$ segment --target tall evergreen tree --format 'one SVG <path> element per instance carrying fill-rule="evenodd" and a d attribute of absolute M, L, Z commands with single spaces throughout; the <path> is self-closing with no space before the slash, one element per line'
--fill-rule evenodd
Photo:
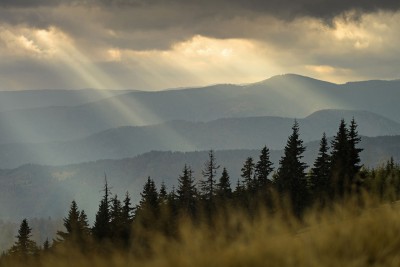
<path fill-rule="evenodd" d="M 100 241 L 111 238 L 111 227 L 110 222 L 111 218 L 110 209 L 110 188 L 109 190 L 107 179 L 105 179 L 104 192 L 104 194 L 102 199 L 99 205 L 99 208 L 97 213 L 95 217 L 95 221 L 92 230 L 93 236 L 98 240 Z"/>
<path fill-rule="evenodd" d="M 165 204 L 167 200 L 167 195 L 168 195 L 166 186 L 164 182 L 164 180 L 161 184 L 160 190 L 159 192 L 159 196 L 160 204 Z"/>
<path fill-rule="evenodd" d="M 15 256 L 21 259 L 27 258 L 27 257 L 35 255 L 39 252 L 39 248 L 35 242 L 31 240 L 32 234 L 31 235 L 32 230 L 29 226 L 27 220 L 28 219 L 23 219 L 23 220 L 18 231 L 18 235 L 16 236 L 17 240 L 14 244 L 9 251 L 9 255 Z"/>
<path fill-rule="evenodd" d="M 294 213 L 299 217 L 307 204 L 308 198 L 307 184 L 305 170 L 308 167 L 305 163 L 301 161 L 305 148 L 302 141 L 299 136 L 299 126 L 296 119 L 292 128 L 292 133 L 289 137 L 284 150 L 284 154 L 280 161 L 280 165 L 274 182 L 278 191 L 282 194 L 287 195 L 290 199 Z"/>
<path fill-rule="evenodd" d="M 256 164 L 255 167 L 255 177 L 256 187 L 261 190 L 265 190 L 270 183 L 271 183 L 268 177 L 272 172 L 274 170 L 273 165 L 273 164 L 270 160 L 270 152 L 266 145 L 264 146 L 260 153 L 259 160 Z"/>
<path fill-rule="evenodd" d="M 55 243 L 66 242 L 70 245 L 76 245 L 78 244 L 84 246 L 84 243 L 89 240 L 90 231 L 88 223 L 87 217 L 83 210 L 79 211 L 77 204 L 75 200 L 73 200 L 70 207 L 67 217 L 64 218 L 63 222 L 66 232 L 62 231 L 58 231 L 57 234 L 59 237 Z"/>
<path fill-rule="evenodd" d="M 312 196 L 313 194 L 314 199 L 321 201 L 325 201 L 329 194 L 331 184 L 330 177 L 331 172 L 330 167 L 331 166 L 330 161 L 330 156 L 328 153 L 329 148 L 327 139 L 325 133 L 323 133 L 322 140 L 321 138 L 318 156 L 314 163 L 313 167 L 311 171 L 311 177 L 310 177 Z"/>
<path fill-rule="evenodd" d="M 201 188 L 203 196 L 206 200 L 211 201 L 212 201 L 215 194 L 216 184 L 216 180 L 217 170 L 218 170 L 220 166 L 216 163 L 215 155 L 213 150 L 210 150 L 208 156 L 209 154 L 209 158 L 206 162 L 204 166 L 204 170 L 202 172 L 204 179 L 201 183 Z"/>
<path fill-rule="evenodd" d="M 123 201 L 123 205 L 121 211 L 121 220 L 122 226 L 121 233 L 121 237 L 123 244 L 123 245 L 128 246 L 130 241 L 132 224 L 133 220 L 133 216 L 134 208 L 132 207 L 131 200 L 130 196 L 128 192 L 126 192 L 125 197 Z"/>
<path fill-rule="evenodd" d="M 223 168 L 222 174 L 220 178 L 218 184 L 217 182 L 217 187 L 216 194 L 219 200 L 223 200 L 230 199 L 232 195 L 232 191 L 230 183 L 230 178 L 226 168 Z"/>
<path fill-rule="evenodd" d="M 110 233 L 112 241 L 115 243 L 117 243 L 121 242 L 122 237 L 123 223 L 124 225 L 123 218 L 123 209 L 121 201 L 119 200 L 117 195 L 116 195 L 111 199 L 110 212 L 110 229 L 111 233 Z"/>
<path fill-rule="evenodd" d="M 192 217 L 195 216 L 196 210 L 196 190 L 192 172 L 191 168 L 185 164 L 184 168 L 181 174 L 178 179 L 178 185 L 177 196 L 178 204 L 180 211 Z"/>
<path fill-rule="evenodd" d="M 332 189 L 331 196 L 343 197 L 346 194 L 350 193 L 351 185 L 351 181 L 349 169 L 349 156 L 350 150 L 349 137 L 349 133 L 344 119 L 342 119 L 340 123 L 338 131 L 331 144 L 332 149 L 331 156 L 331 180 L 332 184 L 331 187 Z"/>
<path fill-rule="evenodd" d="M 149 176 L 144 186 L 143 190 L 141 194 L 141 199 L 139 205 L 136 209 L 135 219 L 139 221 L 143 227 L 148 228 L 155 224 L 157 216 L 158 217 L 160 210 L 158 191 L 153 180 Z"/>
<path fill-rule="evenodd" d="M 252 157 L 248 157 L 245 162 L 241 170 L 241 177 L 243 178 L 243 182 L 245 187 L 248 191 L 253 192 L 255 188 L 254 175 L 254 171 L 255 165 Z"/>
<path fill-rule="evenodd" d="M 354 117 L 353 117 L 350 124 L 349 129 L 348 142 L 349 140 L 349 176 L 351 180 L 350 182 L 353 183 L 356 176 L 360 170 L 362 165 L 359 163 L 361 162 L 359 154 L 364 150 L 356 146 L 361 142 L 361 138 L 358 134 L 357 127 Z"/>

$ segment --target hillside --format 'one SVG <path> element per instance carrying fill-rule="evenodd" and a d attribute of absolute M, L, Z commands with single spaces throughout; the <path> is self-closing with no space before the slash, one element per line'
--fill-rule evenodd
<path fill-rule="evenodd" d="M 170 190 L 176 183 L 185 163 L 193 167 L 195 177 L 201 180 L 201 171 L 208 156 L 207 151 L 189 152 L 159 152 L 153 151 L 136 157 L 117 160 L 103 160 L 72 165 L 55 167 L 34 165 L 25 165 L 15 169 L 5 170 L 0 170 L 0 214 L 4 215 L 2 220 L 19 220 L 24 217 L 60 217 L 64 216 L 68 208 L 69 203 L 74 199 L 86 210 L 96 211 L 104 180 L 105 172 L 112 189 L 112 193 L 122 196 L 128 190 L 131 194 L 132 198 L 135 203 L 139 202 L 140 193 L 148 176 L 152 177 L 159 186 L 163 180 Z M 366 149 L 361 153 L 362 161 L 366 166 L 375 166 L 384 162 L 392 156 L 396 162 L 400 161 L 400 135 L 390 137 L 377 137 L 371 138 L 363 137 L 360 147 Z M 250 156 L 257 160 L 259 153 L 259 149 L 255 150 L 244 150 L 216 151 L 217 162 L 228 169 L 231 179 L 231 186 L 234 187 L 240 175 L 240 170 L 246 158 Z M 307 148 L 303 159 L 311 166 L 316 156 L 319 144 L 315 141 L 305 144 Z M 277 168 L 282 151 L 271 151 L 271 158 Z M 87 214 L 93 220 L 94 214 Z"/>
<path fill-rule="evenodd" d="M 0 145 L 0 168 L 14 168 L 23 164 L 32 163 L 50 165 L 62 165 L 104 159 L 117 159 L 134 156 L 154 150 L 165 151 L 190 151 L 214 149 L 219 150 L 246 149 L 257 149 L 267 144 L 271 149 L 283 149 L 287 138 L 283 133 L 289 133 L 294 119 L 278 117 L 249 117 L 247 118 L 234 118 L 220 119 L 208 122 L 198 122 L 174 121 L 150 126 L 122 127 L 107 130 L 86 138 L 65 142 L 55 142 L 36 144 L 6 144 Z M 303 141 L 308 142 L 320 139 L 324 130 L 328 136 L 333 136 L 336 132 L 341 118 L 345 118 L 348 122 L 354 117 L 359 125 L 359 134 L 366 136 L 395 135 L 400 133 L 400 124 L 384 117 L 369 112 L 361 111 L 323 110 L 312 114 L 304 119 L 298 119 L 301 129 Z"/>
<path fill-rule="evenodd" d="M 396 114 L 400 114 L 400 108 L 396 102 L 400 97 L 400 81 L 372 81 L 349 83 L 341 85 L 334 84 L 292 74 L 274 77 L 258 83 L 240 86 L 227 84 L 197 88 L 151 92 L 144 92 L 136 91 L 99 100 L 73 107 L 66 105 L 56 107 L 50 101 L 47 107 L 41 107 L 24 110 L 0 112 L 0 143 L 29 143 L 73 140 L 109 129 L 124 126 L 135 126 L 155 124 L 173 120 L 200 121 L 207 121 L 225 118 L 262 116 L 295 117 L 300 118 L 322 109 L 341 109 L 364 110 L 381 115 L 393 120 L 398 120 Z"/>

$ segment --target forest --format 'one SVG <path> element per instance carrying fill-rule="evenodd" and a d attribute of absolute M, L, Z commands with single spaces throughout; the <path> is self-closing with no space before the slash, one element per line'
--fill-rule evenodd
<path fill-rule="evenodd" d="M 362 150 L 359 146 L 361 139 L 357 131 L 357 123 L 353 118 L 348 125 L 342 118 L 333 141 L 329 143 L 325 134 L 321 138 L 318 156 L 311 167 L 302 161 L 305 150 L 297 121 L 293 125 L 277 169 L 273 169 L 268 146 L 262 148 L 257 159 L 250 157 L 244 160 L 240 180 L 232 181 L 228 170 L 219 164 L 212 149 L 202 171 L 203 180 L 197 181 L 190 166 L 184 165 L 175 186 L 168 190 L 163 183 L 159 189 L 150 176 L 143 187 L 139 205 L 133 205 L 128 191 L 122 198 L 112 193 L 112 187 L 106 177 L 94 224 L 90 225 L 85 211 L 80 209 L 76 201 L 72 200 L 69 211 L 63 220 L 64 228 L 57 231 L 57 238 L 38 244 L 32 240 L 32 230 L 27 219 L 22 220 L 13 246 L 1 255 L 0 266 L 125 266 L 129 265 L 158 266 L 264 266 L 269 264 L 273 266 L 356 266 L 398 266 L 400 245 L 398 238 L 400 217 L 396 201 L 400 198 L 400 166 L 391 160 L 379 167 L 370 169 L 363 166 L 359 156 Z"/>

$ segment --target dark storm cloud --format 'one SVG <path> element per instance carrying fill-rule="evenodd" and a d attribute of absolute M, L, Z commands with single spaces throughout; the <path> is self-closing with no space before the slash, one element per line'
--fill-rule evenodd
<path fill-rule="evenodd" d="M 171 6 L 179 6 L 184 7 L 188 6 L 196 7 L 200 9 L 208 9 L 212 14 L 212 10 L 216 11 L 221 14 L 224 14 L 226 10 L 230 10 L 235 9 L 239 11 L 247 10 L 276 16 L 285 19 L 292 19 L 298 17 L 306 16 L 324 19 L 328 20 L 347 11 L 370 12 L 374 12 L 379 10 L 392 11 L 397 11 L 400 7 L 400 1 L 394 0 L 195 0 L 191 1 L 185 0 L 85 0 L 81 1 L 73 0 L 0 0 L 0 6 L 5 7 L 37 7 L 63 5 L 80 6 L 128 7 Z"/>

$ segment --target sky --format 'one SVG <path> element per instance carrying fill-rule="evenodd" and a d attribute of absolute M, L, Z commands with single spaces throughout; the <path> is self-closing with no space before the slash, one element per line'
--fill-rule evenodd
<path fill-rule="evenodd" d="M 357 80 L 384 79 L 399 79 L 400 64 L 400 1 L 392 0 L 183 0 L 0 0 L 0 90 L 61 89 L 78 89 L 82 88 L 154 90 L 221 83 L 248 83 L 260 81 L 279 74 L 295 73 L 338 83 Z"/>

